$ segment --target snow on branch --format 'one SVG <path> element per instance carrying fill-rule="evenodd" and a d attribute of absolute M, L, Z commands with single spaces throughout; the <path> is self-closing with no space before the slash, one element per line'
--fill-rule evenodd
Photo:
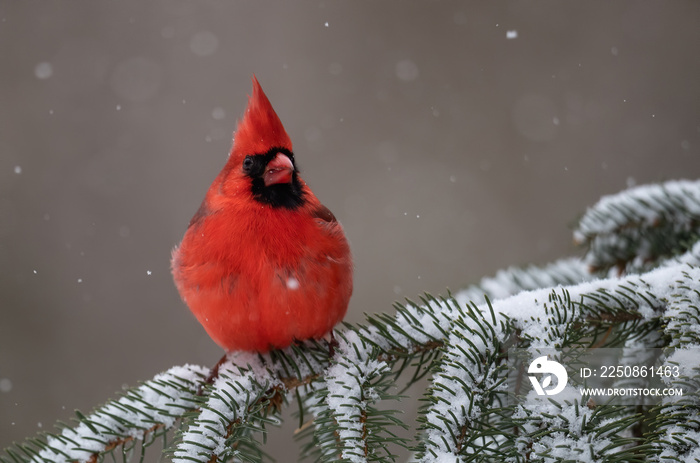
<path fill-rule="evenodd" d="M 464 454 L 499 454 L 505 450 L 500 445 L 512 446 L 512 442 L 489 438 L 497 428 L 506 437 L 513 421 L 504 419 L 500 403 L 505 387 L 498 373 L 503 344 L 516 333 L 518 338 L 535 347 L 561 347 L 579 344 L 597 339 L 601 331 L 617 329 L 619 335 L 631 337 L 647 333 L 658 326 L 658 319 L 668 307 L 679 272 L 696 273 L 696 280 L 700 282 L 700 270 L 685 263 L 677 263 L 640 275 L 594 281 L 566 287 L 538 289 L 464 310 L 457 302 L 432 300 L 425 306 L 407 305 L 390 321 L 387 316 L 373 317 L 373 326 L 361 334 L 373 345 L 384 346 L 390 351 L 417 351 L 420 344 L 438 340 L 441 333 L 450 333 L 441 340 L 445 352 L 438 364 L 429 397 L 432 404 L 426 412 L 426 442 L 419 461 L 429 462 Z M 588 453 L 617 450 L 620 458 L 626 455 L 629 439 L 618 437 L 613 443 L 606 440 L 630 423 L 630 416 L 617 416 L 612 425 L 598 412 L 593 423 L 604 423 L 606 432 L 595 432 L 596 442 L 590 434 L 584 437 L 568 435 L 572 449 L 583 438 Z M 538 424 L 538 434 L 542 436 L 545 423 Z M 584 421 L 588 415 L 583 413 L 578 415 Z M 562 439 L 557 435 L 551 435 L 552 439 Z M 573 429 L 583 429 L 574 425 Z"/>
<path fill-rule="evenodd" d="M 485 457 L 497 457 L 500 453 L 489 445 L 496 429 L 502 437 L 509 434 L 508 426 L 495 426 L 487 430 L 480 425 L 483 418 L 483 410 L 487 405 L 495 415 L 504 411 L 501 401 L 505 378 L 503 374 L 504 366 L 501 362 L 501 343 L 510 332 L 509 327 L 503 323 L 499 324 L 493 311 L 479 312 L 470 307 L 468 316 L 458 317 L 446 343 L 446 349 L 434 378 L 428 397 L 430 404 L 425 416 L 425 446 L 421 452 L 421 462 L 449 461 L 458 455 L 472 452 L 477 449 Z"/>
<path fill-rule="evenodd" d="M 695 266 L 700 266 L 700 239 L 687 251 L 679 256 L 675 256 L 663 263 L 663 265 L 672 265 L 675 263 L 684 263 Z"/>
<path fill-rule="evenodd" d="M 697 353 L 700 346 L 700 270 L 696 267 L 688 267 L 682 271 L 674 283 L 669 302 L 669 308 L 664 314 L 665 334 L 671 338 L 670 347 L 676 348 L 666 359 L 664 366 L 679 368 L 681 374 L 677 377 L 670 376 L 662 378 L 668 387 L 683 387 L 696 393 L 680 398 L 664 398 L 656 410 L 656 418 L 652 426 L 658 437 L 652 444 L 658 456 L 658 461 L 700 461 L 700 393 L 700 357 Z"/>
<path fill-rule="evenodd" d="M 141 439 L 156 426 L 168 427 L 185 412 L 199 409 L 180 438 L 173 461 L 212 461 L 212 455 L 223 461 L 235 455 L 250 455 L 253 449 L 241 445 L 264 431 L 265 417 L 274 395 L 307 386 L 303 393 L 316 398 L 316 436 L 327 461 L 339 460 L 353 462 L 379 461 L 377 449 L 398 442 L 391 428 L 402 424 L 377 413 L 371 404 L 386 399 L 393 368 L 409 356 L 413 361 L 426 351 L 443 352 L 430 369 L 435 372 L 424 417 L 424 445 L 418 449 L 422 462 L 439 461 L 461 455 L 495 455 L 527 445 L 533 455 L 556 456 L 546 439 L 591 453 L 624 446 L 616 436 L 629 417 L 607 418 L 602 411 L 590 410 L 583 403 L 530 400 L 516 410 L 506 405 L 502 362 L 505 342 L 517 340 L 541 347 L 571 344 L 570 332 L 578 332 L 578 339 L 595 334 L 594 327 L 619 325 L 626 322 L 652 323 L 667 311 L 669 336 L 681 329 L 692 332 L 696 325 L 681 321 L 680 314 L 697 317 L 686 309 L 687 302 L 698 305 L 697 283 L 700 279 L 700 269 L 685 263 L 675 263 L 641 275 L 606 279 L 565 287 L 539 289 L 479 305 L 460 305 L 453 299 L 424 298 L 424 305 L 408 304 L 392 316 L 374 316 L 368 326 L 350 327 L 342 334 L 331 365 L 321 346 L 307 345 L 265 355 L 235 354 L 221 366 L 219 376 L 200 399 L 195 394 L 208 370 L 197 367 L 174 368 L 81 420 L 80 425 L 48 440 L 46 447 L 31 461 L 85 461 L 126 439 Z M 682 335 L 675 336 L 683 343 L 688 342 Z"/>
<path fill-rule="evenodd" d="M 213 384 L 203 390 L 203 395 L 193 417 L 189 420 L 187 428 L 181 435 L 174 452 L 173 462 L 208 462 L 214 460 L 226 461 L 236 457 L 249 458 L 253 455 L 260 460 L 262 453 L 256 435 L 264 434 L 266 424 L 276 425 L 280 421 L 269 414 L 277 414 L 288 391 L 308 385 L 319 378 L 328 364 L 328 349 L 311 340 L 302 346 L 295 346 L 284 350 L 263 354 L 240 352 L 231 353 L 219 367 Z"/>
<path fill-rule="evenodd" d="M 79 423 L 75 428 L 64 428 L 60 434 L 49 435 L 45 443 L 37 442 L 18 447 L 26 455 L 17 461 L 56 463 L 94 460 L 95 455 L 134 440 L 145 441 L 148 435 L 160 429 L 168 429 L 187 411 L 192 409 L 196 403 L 195 394 L 208 370 L 204 368 L 190 365 L 180 367 L 174 367 L 146 382 L 139 387 L 126 392 L 122 398 L 108 403 L 87 416 L 78 415 Z"/>
<path fill-rule="evenodd" d="M 635 439 L 628 436 L 626 431 L 635 425 L 638 419 L 634 414 L 621 412 L 621 408 L 612 406 L 598 407 L 580 402 L 577 392 L 568 386 L 555 400 L 537 395 L 532 391 L 517 409 L 513 417 L 520 431 L 515 438 L 513 450 L 518 454 L 527 456 L 530 461 L 550 461 L 554 462 L 575 461 L 596 462 L 601 461 L 640 461 L 636 449 L 632 450 Z"/>
<path fill-rule="evenodd" d="M 503 377 L 498 371 L 503 362 L 503 345 L 517 333 L 517 338 L 526 341 L 532 347 L 563 347 L 591 336 L 595 338 L 597 329 L 602 325 L 613 326 L 628 321 L 654 323 L 668 304 L 670 290 L 680 271 L 688 269 L 687 265 L 680 265 L 659 269 L 640 276 L 634 275 L 623 279 L 611 278 L 567 287 L 549 288 L 526 292 L 505 299 L 484 303 L 476 307 L 467 316 L 455 312 L 453 319 L 457 321 L 452 327 L 439 368 L 434 377 L 430 398 L 432 403 L 426 414 L 427 440 L 421 462 L 441 461 L 445 458 L 463 454 L 482 454 L 500 455 L 512 448 L 512 441 L 504 438 L 514 426 L 512 420 L 503 418 L 502 403 L 506 390 Z M 594 436 L 589 435 L 584 438 L 591 446 L 589 450 L 608 448 L 604 434 L 598 434 L 599 442 L 594 442 Z M 547 433 L 544 424 L 537 425 L 539 440 Z M 436 310 L 455 311 L 455 306 L 441 305 Z M 520 408 L 519 418 L 532 415 L 526 408 Z M 489 439 L 495 429 L 500 430 L 501 439 Z M 535 407 L 541 412 L 552 415 L 555 411 Z M 580 436 L 576 436 L 570 444 L 574 447 Z M 578 339 L 566 339 L 574 334 Z"/>
<path fill-rule="evenodd" d="M 394 384 L 390 380 L 391 370 L 387 361 L 377 357 L 367 343 L 354 332 L 349 330 L 341 335 L 333 363 L 325 372 L 324 381 L 315 388 L 317 417 L 315 422 L 317 443 L 322 447 L 321 451 L 326 457 L 325 461 L 335 461 L 339 459 L 355 463 L 389 460 L 392 455 L 389 443 L 405 446 L 405 440 L 397 437 L 390 429 L 395 426 L 406 427 L 401 421 L 393 416 L 395 412 L 380 412 L 373 407 L 376 402 L 388 400 L 395 397 L 386 392 Z M 332 438 L 328 439 L 328 432 L 332 431 Z"/>
<path fill-rule="evenodd" d="M 596 278 L 589 271 L 587 265 L 578 258 L 565 258 L 542 267 L 531 265 L 524 268 L 513 267 L 503 270 L 499 270 L 494 277 L 483 278 L 479 284 L 460 291 L 453 296 L 462 305 L 472 301 L 481 301 L 485 296 L 492 300 L 504 298 L 526 290 L 532 290 L 541 288 L 554 287 L 558 285 L 571 285 Z"/>
<path fill-rule="evenodd" d="M 86 416 L 79 414 L 77 426 L 8 449 L 0 462 L 95 462 L 115 448 L 139 441 L 145 447 L 154 435 L 181 427 L 177 442 L 169 452 L 175 462 L 264 461 L 259 437 L 279 421 L 279 407 L 294 400 L 299 404 L 300 434 L 308 438 L 305 454 L 324 462 L 339 461 L 354 463 L 394 461 L 396 447 L 411 448 L 418 462 L 491 461 L 626 461 L 643 458 L 659 461 L 700 461 L 700 356 L 694 355 L 700 345 L 700 244 L 697 240 L 700 214 L 700 182 L 670 182 L 660 186 L 641 187 L 602 200 L 583 217 L 575 236 L 589 247 L 585 260 L 564 259 L 544 267 L 509 268 L 447 298 L 422 297 L 419 303 L 396 304 L 396 312 L 368 315 L 365 323 L 337 332 L 337 344 L 310 341 L 265 354 L 238 353 L 229 355 L 209 384 L 209 369 L 195 366 L 174 367 Z M 548 348 L 571 349 L 620 345 L 627 349 L 624 361 L 632 361 L 645 343 L 666 348 L 663 366 L 679 366 L 679 377 L 663 379 L 670 386 L 689 385 L 692 392 L 680 400 L 667 399 L 640 415 L 636 407 L 599 405 L 568 387 L 556 399 L 509 391 L 506 363 L 511 347 L 529 347 L 529 356 Z M 399 436 L 407 424 L 398 418 L 396 387 L 408 386 L 429 375 L 431 380 L 420 417 L 420 439 L 412 443 Z M 608 272 L 608 278 L 596 279 L 589 269 L 605 271 L 614 266 L 629 272 L 623 278 Z"/>
<path fill-rule="evenodd" d="M 284 387 L 281 381 L 269 370 L 258 356 L 244 353 L 232 356 L 220 366 L 217 377 L 205 402 L 201 404 L 197 418 L 181 436 L 181 441 L 174 453 L 173 462 L 209 462 L 214 454 L 224 460 L 249 453 L 259 453 L 254 439 L 247 439 L 250 435 L 264 430 L 263 414 L 256 413 L 269 405 L 276 388 Z M 244 442 L 250 444 L 245 448 L 232 444 Z"/>
<path fill-rule="evenodd" d="M 642 271 L 658 260 L 686 250 L 690 244 L 695 242 L 700 234 L 700 181 L 678 180 L 656 185 L 645 185 L 630 189 L 614 195 L 604 197 L 586 212 L 580 221 L 574 235 L 575 241 L 589 248 L 585 261 L 594 271 L 607 270 L 613 267 L 631 272 Z"/>

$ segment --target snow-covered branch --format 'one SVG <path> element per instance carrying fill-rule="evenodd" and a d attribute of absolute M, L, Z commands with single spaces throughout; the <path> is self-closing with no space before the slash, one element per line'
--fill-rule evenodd
<path fill-rule="evenodd" d="M 698 227 L 700 223 L 700 181 L 671 181 L 657 185 L 643 185 L 615 195 L 605 196 L 582 217 L 574 233 L 575 241 L 590 248 L 584 261 L 595 270 L 606 270 L 613 268 L 634 272 L 649 268 L 660 259 L 664 259 L 683 252 L 698 239 Z"/>
<path fill-rule="evenodd" d="M 8 449 L 1 463 L 95 461 L 115 448 L 139 442 L 145 447 L 156 435 L 181 428 L 175 447 L 169 450 L 174 462 L 264 461 L 260 438 L 269 426 L 279 423 L 279 407 L 294 400 L 299 406 L 301 435 L 308 440 L 303 454 L 324 462 L 395 461 L 397 447 L 410 448 L 419 462 L 489 461 L 550 462 L 573 460 L 610 462 L 646 459 L 653 461 L 700 461 L 700 296 L 700 182 L 670 182 L 663 185 L 637 188 L 602 200 L 584 215 L 575 237 L 589 247 L 585 259 L 567 258 L 543 267 L 510 268 L 453 295 L 439 298 L 426 295 L 417 303 L 396 304 L 396 312 L 368 315 L 366 323 L 339 331 L 333 353 L 325 342 L 310 341 L 266 354 L 232 353 L 219 369 L 211 384 L 205 384 L 209 369 L 195 366 L 175 367 L 84 416 L 79 414 L 76 426 Z M 679 375 L 662 378 L 667 388 L 682 388 L 689 393 L 679 397 L 665 397 L 653 406 L 605 405 L 592 400 L 568 383 L 555 398 L 539 395 L 530 389 L 524 370 L 508 371 L 509 350 L 526 347 L 532 359 L 546 349 L 558 349 L 562 357 L 573 349 L 619 346 L 624 350 L 619 362 L 632 367 L 645 347 L 664 348 L 659 367 L 677 369 Z M 417 427 L 398 419 L 397 387 L 411 385 L 428 374 L 431 379 Z M 415 443 L 399 436 L 407 425 L 420 433 Z M 513 376 L 518 387 L 510 389 Z"/>
<path fill-rule="evenodd" d="M 109 402 L 88 416 L 79 415 L 80 423 L 74 428 L 65 427 L 60 434 L 50 436 L 45 443 L 35 442 L 17 448 L 25 454 L 16 461 L 54 462 L 91 461 L 97 455 L 133 440 L 147 441 L 148 435 L 160 429 L 166 430 L 172 427 L 185 411 L 192 410 L 196 405 L 196 391 L 207 372 L 205 368 L 189 365 L 174 367 L 140 386 L 127 392 L 121 399 Z"/>

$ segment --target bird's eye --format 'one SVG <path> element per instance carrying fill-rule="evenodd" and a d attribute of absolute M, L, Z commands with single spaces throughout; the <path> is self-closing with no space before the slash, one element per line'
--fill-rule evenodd
<path fill-rule="evenodd" d="M 243 169 L 248 170 L 252 168 L 254 162 L 251 156 L 246 156 L 246 157 L 243 162 Z"/>

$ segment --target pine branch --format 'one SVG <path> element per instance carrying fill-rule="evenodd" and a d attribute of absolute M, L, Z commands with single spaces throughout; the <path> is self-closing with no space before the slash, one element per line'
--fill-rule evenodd
<path fill-rule="evenodd" d="M 330 423 L 335 425 L 334 431 L 342 445 L 340 455 L 340 461 L 394 461 L 395 457 L 390 450 L 391 444 L 405 447 L 404 439 L 399 438 L 391 429 L 396 426 L 405 427 L 403 423 L 394 417 L 394 412 L 381 412 L 373 407 L 374 403 L 398 398 L 388 393 L 393 382 L 389 380 L 392 376 L 390 367 L 386 360 L 379 359 L 376 350 L 368 348 L 366 341 L 355 333 L 348 331 L 342 335 L 333 365 L 326 371 L 323 389 L 327 389 L 325 400 L 328 406 Z"/>
<path fill-rule="evenodd" d="M 614 268 L 621 272 L 626 271 L 631 273 L 650 269 L 656 262 L 686 251 L 697 241 L 700 234 L 700 181 L 673 181 L 658 185 L 646 185 L 631 189 L 618 194 L 604 197 L 583 216 L 574 234 L 575 241 L 586 246 L 588 250 L 585 261 L 592 268 L 593 272 L 605 271 Z"/>
<path fill-rule="evenodd" d="M 544 267 L 510 268 L 448 298 L 422 297 L 419 303 L 396 304 L 396 313 L 370 315 L 362 326 L 346 325 L 331 358 L 327 344 L 311 341 L 262 355 L 241 353 L 229 356 L 204 388 L 209 369 L 190 366 L 172 368 L 86 416 L 79 413 L 76 426 L 7 449 L 0 462 L 95 462 L 119 448 L 126 453 L 147 447 L 156 437 L 183 426 L 175 447 L 169 450 L 174 462 L 265 461 L 262 444 L 269 426 L 279 424 L 279 409 L 293 397 L 299 405 L 300 434 L 309 440 L 302 453 L 319 461 L 395 461 L 397 447 L 412 447 L 418 461 L 572 461 L 700 461 L 700 328 L 700 242 L 696 242 L 700 204 L 700 182 L 671 182 L 661 186 L 639 188 L 604 199 L 584 216 L 575 236 L 589 247 L 585 260 L 564 259 Z M 678 375 L 664 377 L 665 385 L 693 392 L 680 397 L 665 397 L 653 407 L 625 402 L 621 406 L 599 405 L 569 385 L 553 400 L 527 391 L 524 364 L 554 347 L 562 364 L 578 362 L 579 350 L 621 346 L 620 365 L 636 365 L 648 347 L 665 347 L 664 356 L 647 360 L 678 371 Z M 430 374 L 431 382 L 420 417 L 420 437 L 414 443 L 398 436 L 406 424 L 398 418 L 397 391 Z M 609 272 L 607 278 L 596 281 L 588 269 L 603 271 L 615 267 L 628 275 L 622 278 Z M 513 359 L 513 348 L 527 348 L 526 359 Z M 514 373 L 508 373 L 510 361 L 522 362 Z M 520 385 L 514 395 L 508 388 L 511 380 Z"/>
<path fill-rule="evenodd" d="M 454 447 L 440 448 L 440 452 L 463 454 L 473 451 L 503 450 L 502 442 L 491 437 L 496 430 L 500 436 L 508 435 L 506 429 L 513 424 L 503 420 L 501 424 L 473 414 L 481 407 L 493 407 L 493 398 L 499 395 L 498 370 L 502 343 L 517 330 L 524 341 L 547 340 L 547 345 L 561 344 L 567 326 L 577 323 L 585 326 L 654 319 L 663 308 L 665 302 L 652 296 L 678 274 L 678 265 L 674 267 L 666 267 L 642 276 L 631 276 L 621 281 L 612 279 L 578 285 L 550 293 L 549 289 L 526 293 L 510 298 L 464 309 L 453 300 L 426 298 L 424 306 L 412 305 L 400 309 L 394 317 L 370 318 L 370 327 L 348 328 L 338 351 L 340 359 L 332 366 L 338 371 L 323 373 L 326 365 L 318 347 L 305 346 L 275 353 L 273 357 L 237 356 L 237 365 L 226 363 L 221 366 L 222 374 L 206 394 L 207 402 L 195 423 L 183 434 L 182 443 L 199 449 L 193 452 L 179 447 L 175 456 L 183 461 L 210 461 L 212 453 L 227 458 L 241 453 L 240 443 L 252 433 L 261 431 L 259 412 L 265 410 L 273 393 L 310 385 L 323 378 L 337 388 L 352 387 L 356 392 L 354 403 L 364 404 L 345 414 L 339 413 L 340 403 L 333 403 L 332 399 L 349 399 L 343 394 L 336 397 L 324 396 L 338 429 L 339 439 L 333 439 L 332 449 L 338 456 L 337 441 L 341 442 L 347 452 L 339 454 L 347 458 L 370 457 L 366 405 L 374 397 L 356 386 L 371 384 L 371 379 L 389 376 L 391 365 L 406 357 L 419 356 L 427 351 L 438 351 L 448 345 L 433 385 L 433 408 L 427 413 L 426 429 L 439 429 L 440 438 L 428 436 L 428 443 L 445 442 L 446 436 L 452 436 Z M 459 406 L 459 415 L 436 409 L 435 404 Z M 441 454 L 428 447 L 424 462 Z M 194 400 L 198 382 L 189 386 L 190 401 Z M 472 400 L 453 396 L 465 392 L 471 394 Z M 116 442 L 102 440 L 103 451 Z M 381 422 L 378 429 L 397 423 Z M 228 411 L 228 415 L 221 417 L 221 406 Z M 200 368 L 200 383 L 206 370 Z M 476 433 L 486 424 L 486 432 Z M 505 413 L 496 408 L 496 415 Z"/>
<path fill-rule="evenodd" d="M 664 313 L 665 333 L 670 339 L 669 353 L 662 367 L 678 371 L 678 376 L 667 376 L 663 378 L 667 387 L 682 387 L 694 393 L 681 397 L 665 397 L 653 411 L 655 419 L 651 424 L 652 432 L 648 437 L 648 445 L 653 448 L 653 454 L 657 461 L 700 461 L 700 358 L 698 354 L 700 347 L 700 268 L 689 266 L 681 272 L 670 289 L 669 309 Z"/>
<path fill-rule="evenodd" d="M 524 268 L 513 267 L 498 271 L 494 277 L 483 278 L 478 285 L 471 286 L 455 294 L 454 298 L 461 306 L 472 301 L 482 301 L 485 296 L 492 300 L 501 299 L 525 291 L 558 286 L 559 285 L 571 285 L 594 279 L 595 275 L 590 272 L 588 267 L 580 258 L 566 258 L 542 267 L 531 265 Z"/>
<path fill-rule="evenodd" d="M 53 462 L 96 461 L 98 456 L 137 439 L 145 442 L 148 435 L 162 429 L 170 428 L 181 415 L 191 409 L 196 402 L 195 395 L 198 386 L 204 376 L 206 370 L 200 367 L 187 365 L 183 367 L 175 367 L 134 389 L 127 391 L 122 398 L 108 403 L 86 416 L 76 411 L 78 424 L 74 427 L 67 427 L 59 434 L 48 434 L 45 440 L 34 440 L 16 446 L 16 450 L 8 455 L 16 462 Z"/>
<path fill-rule="evenodd" d="M 244 363 L 225 362 L 220 366 L 218 376 L 199 409 L 195 419 L 183 434 L 173 456 L 173 462 L 206 462 L 235 457 L 241 454 L 243 444 L 247 454 L 261 455 L 255 440 L 249 438 L 253 433 L 264 429 L 265 419 L 255 413 L 265 408 L 271 397 L 268 393 L 271 389 L 283 386 L 260 361 L 257 357 L 242 355 L 235 359 Z"/>
<path fill-rule="evenodd" d="M 227 360 L 221 364 L 212 384 L 204 392 L 199 408 L 191 418 L 186 430 L 181 435 L 173 456 L 173 462 L 191 462 L 224 461 L 236 457 L 247 458 L 253 461 L 261 461 L 263 454 L 254 436 L 258 434 L 265 434 L 265 425 L 278 423 L 276 419 L 270 419 L 269 413 L 277 414 L 288 391 L 306 386 L 317 380 L 328 365 L 328 349 L 311 340 L 303 345 L 304 349 L 298 346 L 262 355 L 241 352 L 230 354 Z"/>
<path fill-rule="evenodd" d="M 468 312 L 455 308 L 458 312 L 457 322 L 446 343 L 447 348 L 426 398 L 430 404 L 423 419 L 426 436 L 424 445 L 418 448 L 419 461 L 426 462 L 439 461 L 459 455 L 478 454 L 482 457 L 499 455 L 497 442 L 493 440 L 494 434 L 507 435 L 508 431 L 503 427 L 493 426 L 481 412 L 487 406 L 493 406 L 491 411 L 496 415 L 501 412 L 498 404 L 505 380 L 501 374 L 503 368 L 501 342 L 511 333 L 511 328 L 503 323 L 497 328 L 496 314 L 492 311 L 480 312 L 473 306 L 467 308 Z"/>
<path fill-rule="evenodd" d="M 504 341 L 517 330 L 521 339 L 529 343 L 546 341 L 545 345 L 570 345 L 585 337 L 595 338 L 598 329 L 614 326 L 625 331 L 624 323 L 656 326 L 657 317 L 666 307 L 666 302 L 653 296 L 679 272 L 676 266 L 663 268 L 642 276 L 630 276 L 623 280 L 613 278 L 554 291 L 548 289 L 532 292 L 465 311 L 453 301 L 426 299 L 427 306 L 410 305 L 400 309 L 393 319 L 383 315 L 378 319 L 370 317 L 371 326 L 356 329 L 361 338 L 349 344 L 344 338 L 340 358 L 348 359 L 335 364 L 339 375 L 349 375 L 331 382 L 331 386 L 355 390 L 369 378 L 387 373 L 389 365 L 404 357 L 438 348 L 443 345 L 437 336 L 450 329 L 446 345 L 450 347 L 443 363 L 454 370 L 435 376 L 449 381 L 435 382 L 432 397 L 439 397 L 440 392 L 469 391 L 485 392 L 483 406 L 493 408 L 492 398 L 498 396 L 497 382 L 480 391 L 474 386 L 453 387 L 460 379 L 473 381 L 477 378 L 464 367 L 470 363 L 478 368 L 489 364 L 495 371 L 499 366 L 497 353 L 503 352 L 498 343 Z M 325 449 L 328 461 L 344 458 L 368 458 L 365 408 L 360 406 L 343 415 L 336 411 L 341 404 L 326 407 L 328 420 L 323 421 L 323 412 L 316 428 L 326 432 L 326 438 L 318 437 L 316 444 L 330 444 Z M 441 430 L 442 440 L 447 435 L 454 436 L 455 454 L 489 449 L 500 452 L 504 449 L 497 448 L 498 442 L 489 438 L 496 429 L 502 436 L 513 423 L 506 420 L 489 424 L 489 431 L 477 439 L 468 422 L 461 420 L 453 413 L 454 430 Z M 358 355 L 376 355 L 375 370 L 365 368 Z M 367 400 L 361 394 L 352 399 L 345 394 L 338 395 L 356 404 Z M 315 373 L 298 385 L 308 385 L 320 376 Z M 463 410 L 475 411 L 474 401 L 462 404 Z M 520 313 L 512 312 L 508 307 L 529 308 L 533 310 Z M 446 397 L 441 403 L 455 406 L 454 397 Z M 320 393 L 322 401 L 330 403 L 329 392 Z M 426 462 L 440 454 L 434 450 L 425 457 Z M 568 331 L 579 332 L 578 339 L 573 341 Z M 469 344 L 471 352 L 460 346 L 460 341 Z M 338 441 L 343 444 L 347 454 L 337 448 Z M 475 350 L 474 338 L 480 340 L 480 348 Z M 444 422 L 445 412 L 434 413 Z M 350 327 L 344 337 L 350 336 L 354 327 Z M 327 429 L 333 429 L 332 438 L 328 438 Z M 489 342 L 492 350 L 482 350 Z M 324 391 L 328 386 L 321 386 L 316 391 Z M 502 318 L 499 329 L 496 317 Z M 493 353 L 486 361 L 483 355 Z M 334 378 L 333 374 L 327 373 L 326 378 Z M 435 425 L 428 416 L 427 423 Z M 490 321 L 483 313 L 490 314 Z M 463 441 L 468 435 L 470 442 Z"/>
<path fill-rule="evenodd" d="M 491 439 L 489 432 L 497 429 L 499 436 L 508 437 L 507 429 L 524 425 L 502 417 L 500 405 L 498 374 L 489 375 L 498 370 L 500 346 L 510 341 L 517 331 L 521 340 L 533 347 L 559 347 L 575 345 L 585 338 L 595 338 L 599 325 L 614 324 L 623 332 L 628 329 L 624 323 L 635 324 L 636 330 L 645 331 L 644 324 L 652 328 L 658 327 L 658 318 L 668 307 L 668 300 L 655 294 L 666 294 L 668 287 L 672 286 L 680 272 L 689 272 L 687 265 L 679 264 L 656 270 L 640 276 L 633 275 L 623 279 L 612 278 L 555 290 L 547 289 L 529 292 L 476 307 L 468 314 L 461 312 L 455 313 L 454 320 L 465 320 L 452 331 L 446 343 L 447 348 L 429 395 L 432 403 L 425 414 L 427 442 L 420 461 L 431 461 L 451 455 L 470 456 L 481 459 L 484 453 L 504 454 L 511 442 Z M 618 440 L 612 443 L 618 448 L 630 444 L 625 440 Z M 617 420 L 628 425 L 633 418 L 626 416 Z M 469 443 L 463 440 L 465 426 L 469 431 Z M 571 339 L 571 333 L 577 333 L 576 339 Z M 455 309 L 442 306 L 443 311 Z M 585 438 L 591 443 L 592 435 Z M 609 448 L 607 444 L 600 448 Z"/>

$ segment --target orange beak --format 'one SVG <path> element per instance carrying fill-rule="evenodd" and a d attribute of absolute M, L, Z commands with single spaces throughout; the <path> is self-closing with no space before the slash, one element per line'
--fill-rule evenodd
<path fill-rule="evenodd" d="M 290 159 L 284 153 L 278 153 L 267 165 L 263 177 L 265 186 L 269 186 L 274 184 L 289 183 L 292 181 L 292 176 L 294 169 L 294 167 Z"/>

